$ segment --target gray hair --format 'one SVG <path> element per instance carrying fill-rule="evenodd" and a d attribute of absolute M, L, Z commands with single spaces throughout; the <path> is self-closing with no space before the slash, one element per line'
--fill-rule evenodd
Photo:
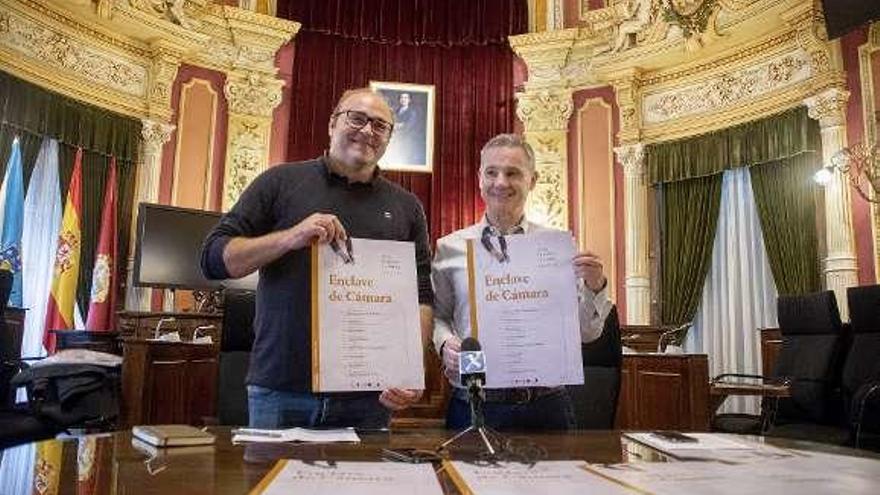
<path fill-rule="evenodd" d="M 529 169 L 533 172 L 535 171 L 535 155 L 533 149 L 530 145 L 521 135 L 510 133 L 495 135 L 483 147 L 480 154 L 481 158 L 481 166 L 485 155 L 487 151 L 493 148 L 505 147 L 512 148 L 518 148 L 522 150 L 527 157 L 527 164 Z"/>

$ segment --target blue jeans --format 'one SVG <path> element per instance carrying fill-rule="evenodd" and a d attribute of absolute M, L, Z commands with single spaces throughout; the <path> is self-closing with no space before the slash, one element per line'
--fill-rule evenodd
<path fill-rule="evenodd" d="M 378 401 L 379 393 L 366 393 L 329 395 L 317 395 L 306 392 L 295 392 L 281 391 L 253 385 L 248 385 L 249 426 L 255 428 L 275 429 L 297 427 L 328 427 L 332 428 L 353 427 L 366 430 L 387 428 L 390 421 L 390 411 Z"/>
<path fill-rule="evenodd" d="M 571 430 L 576 428 L 576 419 L 573 405 L 567 392 L 563 387 L 558 390 L 528 402 L 519 403 L 499 402 L 485 402 L 483 406 L 484 416 L 486 426 L 499 430 Z M 446 423 L 446 428 L 450 429 L 459 430 L 471 425 L 470 403 L 455 392 L 450 400 L 447 412 Z"/>

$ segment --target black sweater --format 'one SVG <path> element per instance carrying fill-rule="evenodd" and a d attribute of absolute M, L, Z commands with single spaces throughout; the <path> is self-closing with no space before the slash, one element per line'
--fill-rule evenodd
<path fill-rule="evenodd" d="M 201 267 L 206 277 L 213 279 L 230 278 L 223 259 L 223 250 L 232 237 L 255 237 L 294 226 L 314 212 L 336 214 L 350 237 L 414 242 L 417 268 L 420 304 L 432 304 L 433 298 L 430 277 L 430 253 L 425 216 L 420 202 L 414 195 L 376 174 L 369 183 L 349 183 L 346 178 L 331 172 L 322 158 L 308 161 L 275 166 L 258 176 L 244 191 L 238 201 L 206 238 L 201 254 Z M 310 338 L 311 304 L 310 277 L 311 264 L 309 247 L 290 252 L 261 268 L 256 300 L 255 337 L 247 383 L 278 390 L 309 391 L 311 382 L 311 342 Z"/>

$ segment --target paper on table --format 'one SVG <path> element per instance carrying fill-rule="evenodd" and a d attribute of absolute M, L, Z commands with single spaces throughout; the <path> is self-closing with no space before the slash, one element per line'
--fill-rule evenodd
<path fill-rule="evenodd" d="M 570 233 L 552 231 L 504 237 L 508 256 L 499 261 L 496 248 L 491 253 L 479 239 L 467 241 L 472 334 L 482 343 L 487 365 L 486 388 L 534 386 L 552 386 L 583 383 L 583 367 L 581 354 L 576 277 L 572 265 L 575 248 Z M 492 237 L 493 246 L 501 241 Z"/>
<path fill-rule="evenodd" d="M 873 459 L 810 453 L 775 459 L 762 459 L 758 462 L 734 464 L 715 462 L 670 462 L 621 464 L 611 466 L 591 465 L 586 468 L 591 472 L 635 489 L 642 493 L 686 495 L 692 494 L 737 495 L 748 493 L 795 493 L 799 495 L 817 495 L 830 493 L 861 495 L 875 494 L 880 483 L 880 461 Z"/>
<path fill-rule="evenodd" d="M 359 443 L 360 439 L 353 428 L 331 429 L 310 429 L 298 428 L 279 430 L 248 428 L 234 429 L 233 443 L 251 442 L 264 443 L 303 442 L 308 443 L 323 443 L 346 442 Z"/>
<path fill-rule="evenodd" d="M 560 495 L 610 495 L 631 494 L 635 492 L 620 484 L 590 473 L 585 470 L 586 463 L 582 461 L 544 461 L 531 465 L 516 463 L 504 463 L 489 465 L 478 465 L 457 461 L 444 461 L 443 465 L 461 493 L 471 493 L 475 495 L 531 495 L 537 493 Z"/>
<path fill-rule="evenodd" d="M 432 466 L 428 464 L 414 464 L 379 462 L 364 462 L 306 463 L 296 460 L 280 460 L 265 478 L 251 491 L 251 495 L 261 494 L 272 495 L 286 495 L 292 493 L 307 493 L 311 495 L 345 495 L 349 494 L 366 495 L 411 495 L 415 493 L 427 495 L 442 495 L 442 491 Z"/>
<path fill-rule="evenodd" d="M 710 450 L 749 450 L 758 448 L 759 445 L 739 439 L 734 439 L 728 436 L 710 433 L 685 433 L 686 436 L 696 439 L 696 442 L 679 442 L 669 441 L 651 432 L 625 432 L 624 436 L 631 439 L 649 446 L 663 452 L 673 454 L 677 451 Z"/>
<path fill-rule="evenodd" d="M 312 246 L 312 391 L 330 392 L 383 390 L 392 387 L 424 390 L 424 372 L 418 301 L 417 275 L 414 244 L 410 242 L 385 241 L 351 238 L 353 262 L 348 263 L 327 244 Z"/>

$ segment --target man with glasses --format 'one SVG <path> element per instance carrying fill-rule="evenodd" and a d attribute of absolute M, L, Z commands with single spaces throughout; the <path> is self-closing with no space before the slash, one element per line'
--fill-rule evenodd
<path fill-rule="evenodd" d="M 433 343 L 442 361 L 445 373 L 453 388 L 446 419 L 446 428 L 459 429 L 470 425 L 470 410 L 466 391 L 459 383 L 458 360 L 462 339 L 470 336 L 470 310 L 468 302 L 468 279 L 466 271 L 466 239 L 479 239 L 481 246 L 500 258 L 507 255 L 502 236 L 531 233 L 549 229 L 525 219 L 525 205 L 529 192 L 535 187 L 537 176 L 533 149 L 520 135 L 502 134 L 489 140 L 482 149 L 479 176 L 480 192 L 486 206 L 485 216 L 478 223 L 441 238 L 438 242 L 432 270 L 435 294 Z M 570 429 L 575 426 L 574 409 L 565 387 L 525 387 L 517 389 L 486 389 L 484 412 L 486 424 L 496 429 Z M 607 296 L 607 280 L 604 275 L 601 261 L 594 253 L 586 252 L 575 256 L 572 262 L 578 280 L 579 318 L 582 343 L 588 343 L 598 338 L 612 306 Z"/>
<path fill-rule="evenodd" d="M 383 178 L 377 166 L 393 132 L 393 114 L 384 99 L 366 87 L 345 92 L 331 115 L 328 128 L 330 143 L 326 156 L 312 160 L 275 166 L 255 178 L 232 208 L 208 236 L 202 249 L 201 266 L 206 276 L 213 279 L 240 278 L 259 269 L 260 277 L 256 299 L 255 338 L 247 377 L 250 427 L 275 428 L 299 426 L 354 427 L 372 429 L 388 427 L 391 411 L 407 408 L 421 398 L 422 390 L 391 389 L 380 392 L 317 394 L 311 393 L 310 284 L 310 244 L 314 241 L 343 247 L 349 237 L 415 242 L 423 342 L 430 340 L 432 291 L 430 279 L 430 252 L 425 215 L 417 197 Z"/>

